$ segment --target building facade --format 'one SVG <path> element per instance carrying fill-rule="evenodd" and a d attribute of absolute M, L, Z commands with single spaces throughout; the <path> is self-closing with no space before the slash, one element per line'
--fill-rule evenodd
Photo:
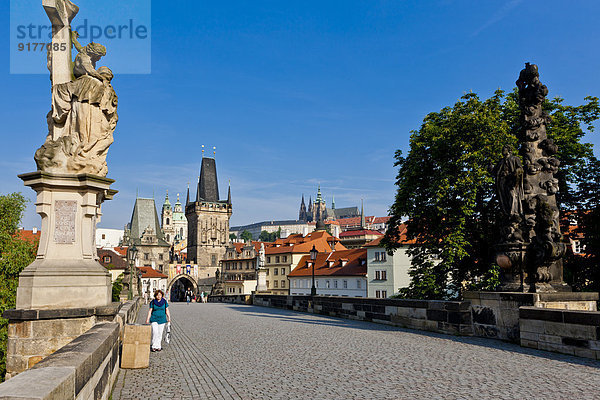
<path fill-rule="evenodd" d="M 312 287 L 312 277 L 314 268 L 316 295 L 348 297 L 367 297 L 367 249 L 353 249 L 351 250 L 340 250 L 327 253 L 319 253 L 315 261 L 311 260 L 310 255 L 303 256 L 295 269 L 289 274 L 290 288 L 290 295 L 310 295 Z"/>
<path fill-rule="evenodd" d="M 256 276 L 257 258 L 261 242 L 240 243 L 236 242 L 229 245 L 226 251 L 225 256 L 221 262 L 221 276 L 222 292 L 225 294 L 252 294 L 256 287 L 257 280 Z"/>
<path fill-rule="evenodd" d="M 265 265 L 266 273 L 267 293 L 285 295 L 290 293 L 290 284 L 288 279 L 288 275 L 298 264 L 303 257 L 309 254 L 313 247 L 320 253 L 329 253 L 336 250 L 346 250 L 339 240 L 328 233 L 325 230 L 319 229 L 305 236 L 299 235 L 292 235 L 285 239 L 279 239 L 265 248 L 266 261 Z"/>
<path fill-rule="evenodd" d="M 135 245 L 138 251 L 138 253 L 135 263 L 136 267 L 146 266 L 163 272 L 166 268 L 169 262 L 170 256 L 170 244 L 166 241 L 160 225 L 154 199 L 137 198 L 135 203 L 131 221 L 127 226 L 125 230 L 123 241 L 127 246 Z"/>
<path fill-rule="evenodd" d="M 195 201 L 189 201 L 189 188 L 188 190 L 185 213 L 188 225 L 187 246 L 187 261 L 205 267 L 212 267 L 217 268 L 224 256 L 229 243 L 229 220 L 232 214 L 231 191 L 229 191 L 227 200 L 219 200 L 219 194 L 216 165 L 215 159 L 203 157 Z"/>
<path fill-rule="evenodd" d="M 367 250 L 367 267 L 368 289 L 368 297 L 377 298 L 387 298 L 398 293 L 399 289 L 404 287 L 408 287 L 410 283 L 410 277 L 409 272 L 411 265 L 411 258 L 407 253 L 412 242 L 407 241 L 405 234 L 399 243 L 400 247 L 394 250 L 393 255 L 389 255 L 386 250 L 380 243 L 382 238 L 377 239 L 365 246 Z"/>
<path fill-rule="evenodd" d="M 118 229 L 96 228 L 96 235 L 95 242 L 97 248 L 104 248 L 102 247 L 110 248 L 119 246 L 123 243 L 124 229 Z"/>

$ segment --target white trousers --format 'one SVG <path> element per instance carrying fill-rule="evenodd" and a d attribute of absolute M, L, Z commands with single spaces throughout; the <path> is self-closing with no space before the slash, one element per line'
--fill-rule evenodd
<path fill-rule="evenodd" d="M 156 350 L 161 349 L 162 347 L 162 342 L 163 332 L 166 324 L 159 324 L 156 322 L 152 322 L 151 324 L 152 330 L 151 347 Z"/>

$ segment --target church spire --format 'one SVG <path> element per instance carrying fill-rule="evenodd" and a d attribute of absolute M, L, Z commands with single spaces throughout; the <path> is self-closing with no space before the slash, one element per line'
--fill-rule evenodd
<path fill-rule="evenodd" d="M 190 183 L 188 182 L 187 187 L 186 207 L 190 202 L 190 192 L 189 187 Z"/>
<path fill-rule="evenodd" d="M 196 202 L 199 202 L 200 200 L 200 179 L 201 179 L 199 175 L 198 178 L 197 187 Z"/>
<path fill-rule="evenodd" d="M 331 205 L 332 210 L 335 210 L 335 199 L 333 194 L 332 197 L 332 207 Z"/>
<path fill-rule="evenodd" d="M 365 229 L 366 225 L 365 221 L 364 208 L 363 199 L 361 199 L 361 229 Z"/>
<path fill-rule="evenodd" d="M 227 204 L 231 205 L 232 204 L 231 195 L 231 188 L 230 179 L 229 182 L 228 193 Z"/>

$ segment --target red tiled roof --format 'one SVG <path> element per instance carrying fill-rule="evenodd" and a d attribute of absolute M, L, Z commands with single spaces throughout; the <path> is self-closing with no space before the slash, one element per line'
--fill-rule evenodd
<path fill-rule="evenodd" d="M 41 231 L 36 229 L 36 233 L 33 233 L 33 230 L 27 230 L 21 229 L 17 231 L 16 236 L 20 238 L 22 240 L 28 241 L 33 243 L 40 240 Z"/>
<path fill-rule="evenodd" d="M 138 268 L 142 273 L 142 278 L 168 278 L 168 276 L 163 274 L 159 271 L 155 270 L 151 267 L 140 267 Z"/>
<path fill-rule="evenodd" d="M 340 238 L 345 237 L 373 235 L 378 236 L 383 236 L 383 234 L 374 230 L 364 229 L 362 230 L 353 230 L 345 231 L 340 233 Z"/>
<path fill-rule="evenodd" d="M 400 244 L 406 245 L 411 244 L 415 244 L 416 242 L 414 239 L 410 240 L 407 237 L 407 224 L 403 224 L 398 227 L 399 232 L 400 230 L 400 235 L 399 239 L 397 243 Z M 365 245 L 365 246 L 372 247 L 381 247 L 380 243 L 383 238 L 383 236 L 380 237 L 366 244 Z"/>
<path fill-rule="evenodd" d="M 127 257 L 127 253 L 128 247 L 114 247 L 113 249 L 121 255 L 121 256 L 126 257 Z"/>
<path fill-rule="evenodd" d="M 319 253 L 315 262 L 315 268 L 314 272 L 315 276 L 365 276 L 367 272 L 367 263 L 366 265 L 367 249 L 360 249 L 344 250 L 327 253 Z M 300 261 L 298 265 L 287 277 L 306 277 L 312 275 L 312 261 L 309 255 L 305 255 Z M 342 265 L 342 261 L 346 261 L 345 265 Z"/>
<path fill-rule="evenodd" d="M 98 255 L 100 264 L 107 268 L 112 265 L 111 269 L 126 269 L 128 265 L 126 259 L 119 253 L 112 248 L 101 248 L 96 250 Z M 106 256 L 110 257 L 110 261 L 106 262 L 104 260 Z"/>

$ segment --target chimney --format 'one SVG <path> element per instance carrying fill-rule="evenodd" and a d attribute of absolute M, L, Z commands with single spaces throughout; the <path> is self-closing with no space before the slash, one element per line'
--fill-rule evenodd
<path fill-rule="evenodd" d="M 37 234 L 38 230 L 38 228 L 37 227 L 33 227 L 32 230 L 32 234 L 35 235 Z"/>

